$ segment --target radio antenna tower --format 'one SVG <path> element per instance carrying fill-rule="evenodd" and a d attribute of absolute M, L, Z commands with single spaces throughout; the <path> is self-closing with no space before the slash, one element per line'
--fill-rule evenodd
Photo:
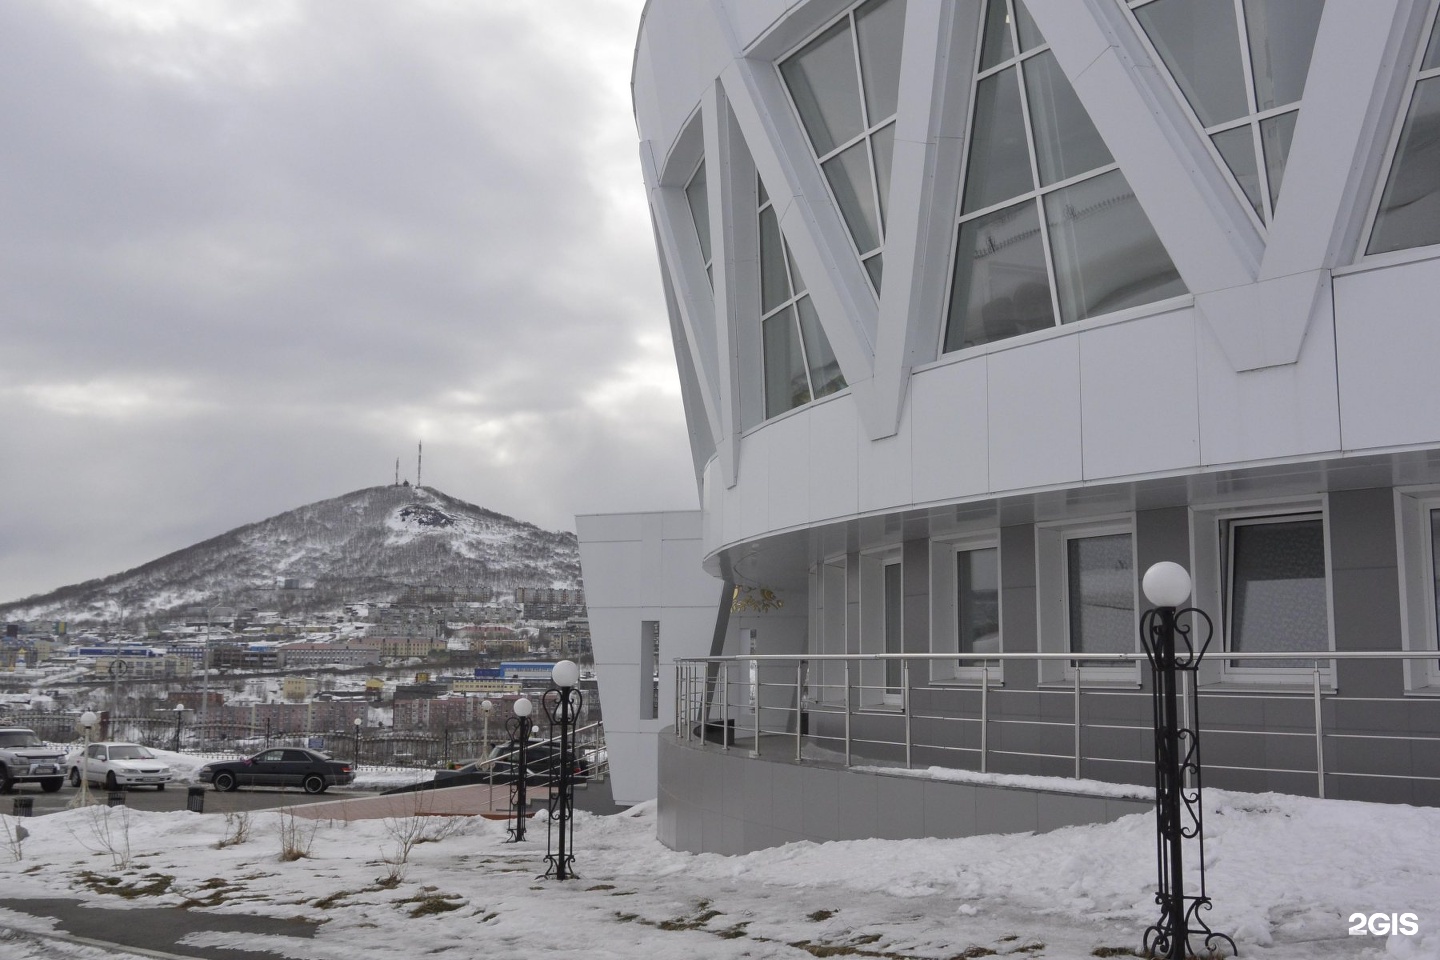
<path fill-rule="evenodd" d="M 423 441 L 417 444 L 417 478 L 416 485 L 417 489 L 421 487 L 421 469 L 423 461 Z"/>
<path fill-rule="evenodd" d="M 395 467 L 395 486 L 399 487 L 400 483 L 399 471 L 400 467 L 400 460 L 397 456 Z"/>

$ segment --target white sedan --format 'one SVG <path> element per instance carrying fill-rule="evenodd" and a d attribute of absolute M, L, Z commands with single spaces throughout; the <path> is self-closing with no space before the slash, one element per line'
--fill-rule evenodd
<path fill-rule="evenodd" d="M 100 742 L 90 744 L 82 753 L 72 756 L 69 777 L 71 785 L 78 787 L 83 779 L 93 784 L 100 784 L 111 790 L 140 785 L 154 786 L 162 792 L 173 777 L 172 770 L 146 748 L 138 744 L 122 742 Z"/>

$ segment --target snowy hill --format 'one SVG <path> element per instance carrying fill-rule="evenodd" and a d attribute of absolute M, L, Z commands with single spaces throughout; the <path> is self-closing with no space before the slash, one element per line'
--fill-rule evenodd
<path fill-rule="evenodd" d="M 572 532 L 551 532 L 447 496 L 437 490 L 404 485 L 369 488 L 306 506 L 231 531 L 128 571 L 1 605 L 0 618 L 11 620 L 128 621 L 195 604 L 271 607 L 291 601 L 317 610 L 351 600 L 392 600 L 408 587 L 434 587 L 468 594 L 486 589 L 506 594 L 516 587 L 577 588 L 580 584 L 578 545 Z M 288 580 L 299 590 L 278 590 Z"/>

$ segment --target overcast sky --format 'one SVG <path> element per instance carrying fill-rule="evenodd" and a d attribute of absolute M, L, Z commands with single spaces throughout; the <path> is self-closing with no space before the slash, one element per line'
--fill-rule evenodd
<path fill-rule="evenodd" d="M 0 490 L 0 602 L 120 571 L 245 523 L 395 478 L 395 460 L 413 483 L 417 441 L 425 442 L 425 485 L 550 529 L 572 529 L 575 513 L 693 507 L 697 503 L 629 103 L 630 60 L 643 0 L 74 0 L 67 3 L 0 3 Z"/>

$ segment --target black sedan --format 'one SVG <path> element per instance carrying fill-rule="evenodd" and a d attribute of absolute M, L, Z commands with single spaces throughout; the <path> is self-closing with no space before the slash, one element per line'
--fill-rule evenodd
<path fill-rule="evenodd" d="M 241 786 L 301 787 L 307 794 L 323 794 L 331 785 L 342 786 L 354 782 L 354 772 L 350 763 L 334 760 L 319 752 L 307 749 L 286 747 L 270 749 L 243 760 L 208 763 L 198 771 L 197 778 L 202 783 L 211 783 L 217 791 L 232 791 Z"/>

